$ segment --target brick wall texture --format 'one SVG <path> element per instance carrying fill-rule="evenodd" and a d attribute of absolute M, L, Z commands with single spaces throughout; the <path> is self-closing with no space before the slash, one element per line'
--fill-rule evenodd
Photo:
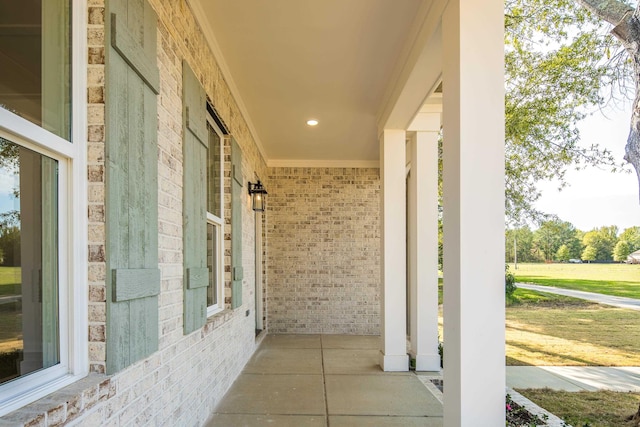
<path fill-rule="evenodd" d="M 268 330 L 273 333 L 380 334 L 380 302 L 379 298 L 380 278 L 380 192 L 379 169 L 311 168 L 270 168 L 269 173 L 269 186 L 267 238 L 268 306 Z"/>
<path fill-rule="evenodd" d="M 148 0 L 158 15 L 158 62 L 161 90 L 158 97 L 158 163 L 159 267 L 162 273 L 159 300 L 159 351 L 111 376 L 105 376 L 106 338 L 105 231 L 105 95 L 105 0 L 87 0 L 88 97 L 73 102 L 87 102 L 88 257 L 88 350 L 90 376 L 0 419 L 0 425 L 56 426 L 65 424 L 118 426 L 133 425 L 203 426 L 260 342 L 255 338 L 255 215 L 246 196 L 242 201 L 243 243 L 243 306 L 230 310 L 230 204 L 229 141 L 225 141 L 225 237 L 225 310 L 209 318 L 204 327 L 188 335 L 183 334 L 182 198 L 183 166 L 182 143 L 182 61 L 186 59 L 200 80 L 210 100 L 243 152 L 243 183 L 261 178 L 269 192 L 268 207 L 263 220 L 263 293 L 266 327 L 273 333 L 328 333 L 379 334 L 380 237 L 379 232 L 379 169 L 268 168 L 186 0 Z"/>

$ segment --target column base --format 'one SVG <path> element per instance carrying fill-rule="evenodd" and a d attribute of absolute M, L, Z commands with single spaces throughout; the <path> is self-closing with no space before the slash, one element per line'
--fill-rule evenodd
<path fill-rule="evenodd" d="M 439 354 L 417 354 L 410 353 L 411 357 L 415 359 L 416 363 L 415 371 L 428 372 L 437 372 L 441 370 L 440 363 L 440 358 Z"/>
<path fill-rule="evenodd" d="M 380 350 L 379 357 L 379 364 L 383 371 L 388 372 L 405 372 L 409 370 L 409 358 L 407 354 L 401 355 L 386 355 Z"/>

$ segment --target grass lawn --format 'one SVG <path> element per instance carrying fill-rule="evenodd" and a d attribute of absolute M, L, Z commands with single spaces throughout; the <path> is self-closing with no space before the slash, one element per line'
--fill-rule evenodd
<path fill-rule="evenodd" d="M 15 295 L 21 294 L 21 267 L 0 267 L 0 296 Z"/>
<path fill-rule="evenodd" d="M 11 302 L 0 305 L 0 353 L 2 353 L 22 348 L 22 314 L 20 304 L 15 302 Z M 21 271 L 20 267 L 0 267 L 0 297 L 21 294 Z"/>
<path fill-rule="evenodd" d="M 510 265 L 511 271 L 515 274 L 517 282 L 535 283 L 540 285 L 555 286 L 572 289 L 640 299 L 640 265 L 614 264 L 575 264 L 557 263 L 555 264 L 518 264 L 518 270 L 514 269 L 513 264 Z"/>
<path fill-rule="evenodd" d="M 571 298 L 517 289 L 515 295 L 520 302 L 509 305 L 506 310 L 506 341 L 507 365 L 604 366 L 640 366 L 640 312 L 636 311 L 609 307 Z"/>
<path fill-rule="evenodd" d="M 595 427 L 621 427 L 634 425 L 625 421 L 626 417 L 636 413 L 640 400 L 640 393 L 624 393 L 607 391 L 589 392 L 571 392 L 555 391 L 547 389 L 528 389 L 524 390 L 516 390 L 540 406 L 563 419 L 567 423 L 576 427 L 590 426 Z"/>

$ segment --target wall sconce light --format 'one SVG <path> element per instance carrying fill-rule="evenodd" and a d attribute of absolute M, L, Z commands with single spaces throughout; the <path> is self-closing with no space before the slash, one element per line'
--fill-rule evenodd
<path fill-rule="evenodd" d="M 256 212 L 263 212 L 265 209 L 265 196 L 268 194 L 259 179 L 255 184 L 248 181 L 248 191 L 252 201 L 252 209 Z"/>

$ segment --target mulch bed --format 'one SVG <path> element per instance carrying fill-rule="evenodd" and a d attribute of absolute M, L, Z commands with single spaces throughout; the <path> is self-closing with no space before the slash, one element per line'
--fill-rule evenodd
<path fill-rule="evenodd" d="M 506 413 L 506 427 L 528 427 L 541 425 L 545 425 L 545 422 L 538 417 L 530 413 L 523 407 L 512 401 L 510 396 L 507 394 Z"/>

